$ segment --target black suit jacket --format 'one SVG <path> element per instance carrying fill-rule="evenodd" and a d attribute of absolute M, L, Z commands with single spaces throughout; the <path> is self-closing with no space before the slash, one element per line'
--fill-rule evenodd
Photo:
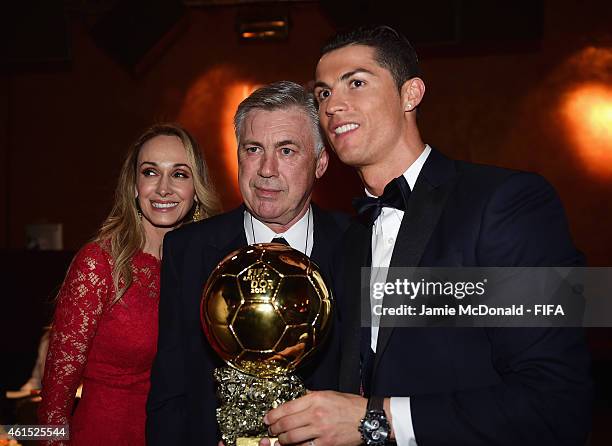
<path fill-rule="evenodd" d="M 243 222 L 244 207 L 183 227 L 166 235 L 164 242 L 159 311 L 159 329 L 158 350 L 151 373 L 151 388 L 147 404 L 147 445 L 179 444 L 184 445 L 217 445 L 220 438 L 215 413 L 217 402 L 212 374 L 214 369 L 224 364 L 206 341 L 200 322 L 200 300 L 203 287 L 213 269 L 230 252 L 247 244 Z M 348 217 L 342 214 L 324 212 L 313 204 L 314 241 L 311 258 L 319 267 L 328 283 L 332 283 L 332 256 L 348 224 Z M 330 342 L 300 373 L 309 389 L 338 389 L 338 337 L 335 333 L 339 326 L 335 323 Z"/>
<path fill-rule="evenodd" d="M 371 394 L 382 396 L 410 396 L 413 426 L 418 445 L 583 445 L 590 426 L 590 361 L 582 330 L 550 328 L 388 328 L 380 327 L 371 386 Z M 554 190 L 542 177 L 532 174 L 450 160 L 437 151 L 432 150 L 417 180 L 398 234 L 390 266 L 560 266 L 581 265 L 584 259 L 572 244 L 562 206 Z M 357 394 L 360 382 L 360 305 L 356 302 L 360 295 L 359 267 L 367 266 L 370 258 L 371 229 L 355 221 L 347 231 L 344 250 L 346 262 L 340 281 L 346 285 L 340 301 L 343 306 L 342 349 L 340 389 Z M 403 420 L 393 419 L 395 426 Z"/>

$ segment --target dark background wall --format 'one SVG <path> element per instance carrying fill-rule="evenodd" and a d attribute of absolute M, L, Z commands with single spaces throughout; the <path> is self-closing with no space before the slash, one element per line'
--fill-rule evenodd
<path fill-rule="evenodd" d="M 488 25 L 486 16 L 470 26 L 483 30 L 485 38 L 442 43 L 448 32 L 448 19 L 437 25 L 435 8 L 416 10 L 426 17 L 412 16 L 409 8 L 396 6 L 411 2 L 388 2 L 388 8 L 378 8 L 368 1 L 284 3 L 291 20 L 289 39 L 281 42 L 240 42 L 236 32 L 236 18 L 247 6 L 186 8 L 137 74 L 99 43 L 100 25 L 110 12 L 67 14 L 68 60 L 62 63 L 33 64 L 3 70 L 0 80 L 0 155 L 4 173 L 0 186 L 0 247 L 23 248 L 25 223 L 63 222 L 65 247 L 74 250 L 91 237 L 109 210 L 118 169 L 127 146 L 151 122 L 161 120 L 178 120 L 195 133 L 201 142 L 227 209 L 239 201 L 235 186 L 233 142 L 227 128 L 236 103 L 255 86 L 283 78 L 305 83 L 311 80 L 321 44 L 341 21 L 341 11 L 352 11 L 350 20 L 360 20 L 359 10 L 395 21 L 409 35 L 414 26 L 424 43 L 418 44 L 427 91 L 419 119 L 425 140 L 450 156 L 535 171 L 547 177 L 558 189 L 567 208 L 574 237 L 594 265 L 612 265 L 612 211 L 607 200 L 612 194 L 612 169 L 595 174 L 586 170 L 579 157 L 581 146 L 572 139 L 572 125 L 561 115 L 564 97 L 579 85 L 597 81 L 612 90 L 612 38 L 609 26 L 612 10 L 609 1 L 563 1 L 525 2 L 541 9 L 541 24 L 531 27 L 542 39 L 520 40 L 520 34 L 487 39 L 487 28 L 501 28 L 518 19 L 498 14 Z M 350 197 L 361 192 L 354 173 L 335 162 L 317 190 L 316 199 L 325 205 L 347 209 Z M 612 152 L 612 141 L 609 136 L 597 142 L 602 151 Z M 455 7 L 462 2 L 440 2 Z M 602 157 L 600 162 L 612 162 L 612 158 Z M 151 29 L 151 20 L 140 29 Z"/>
<path fill-rule="evenodd" d="M 32 306 L 53 296 L 61 277 L 45 277 L 53 272 L 20 251 L 25 245 L 25 224 L 63 222 L 65 248 L 72 252 L 91 238 L 110 209 L 118 170 L 128 145 L 152 122 L 164 120 L 179 121 L 195 134 L 200 142 L 227 210 L 239 203 L 231 119 L 238 102 L 258 85 L 285 78 L 306 84 L 312 79 L 321 44 L 341 25 L 368 20 L 392 23 L 413 39 L 420 54 L 427 92 L 419 114 L 424 140 L 452 157 L 539 172 L 557 188 L 566 207 L 574 239 L 593 265 L 612 266 L 612 27 L 612 3 L 608 0 L 562 0 L 501 2 L 458 0 L 426 2 L 351 1 L 289 2 L 263 5 L 290 17 L 289 37 L 284 41 L 242 42 L 236 32 L 236 18 L 262 5 L 183 7 L 175 0 L 139 1 L 54 1 L 27 2 L 38 14 L 17 5 L 0 14 L 2 49 L 0 64 L 0 244 L 4 262 L 13 262 L 12 269 L 3 268 L 3 299 L 21 299 L 3 307 L 12 314 L 26 314 Z M 333 157 L 330 168 L 318 186 L 314 198 L 325 207 L 349 210 L 350 197 L 362 193 L 357 176 Z M 42 321 L 37 316 L 31 335 L 25 335 L 24 324 L 33 318 L 15 316 L 9 320 L 22 335 L 10 338 L 10 353 L 26 360 L 10 382 L 13 387 L 31 367 Z M 590 330 L 599 395 L 612 398 L 609 374 L 612 369 L 612 342 L 608 330 Z M 48 293 L 37 289 L 28 294 L 28 265 L 36 269 L 29 274 L 48 284 Z M 609 424 L 610 411 L 599 411 L 598 439 L 608 438 L 601 428 Z M 61 254 L 55 262 L 63 265 L 69 257 Z"/>

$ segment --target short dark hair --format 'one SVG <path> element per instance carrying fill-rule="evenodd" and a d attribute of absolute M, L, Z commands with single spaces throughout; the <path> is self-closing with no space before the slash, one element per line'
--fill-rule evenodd
<path fill-rule="evenodd" d="M 419 75 L 418 57 L 414 49 L 406 37 L 389 26 L 379 25 L 369 25 L 341 32 L 332 37 L 322 48 L 321 56 L 337 49 L 352 45 L 362 45 L 374 48 L 375 52 L 375 58 L 378 64 L 390 72 L 399 90 L 407 80 Z"/>

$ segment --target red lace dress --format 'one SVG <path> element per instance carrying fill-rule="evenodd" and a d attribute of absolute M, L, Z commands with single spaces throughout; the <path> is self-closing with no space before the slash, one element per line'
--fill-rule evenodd
<path fill-rule="evenodd" d="M 40 424 L 70 424 L 70 442 L 53 442 L 53 445 L 145 445 L 145 405 L 149 386 L 150 370 L 156 351 L 158 319 L 160 264 L 155 257 L 139 251 L 132 259 L 133 283 L 119 302 L 111 306 L 114 290 L 111 274 L 112 263 L 109 255 L 98 243 L 90 243 L 81 249 L 73 261 L 60 291 L 55 313 L 42 387 L 42 401 L 38 412 Z M 73 416 L 71 416 L 76 388 L 83 383 L 82 397 Z"/>

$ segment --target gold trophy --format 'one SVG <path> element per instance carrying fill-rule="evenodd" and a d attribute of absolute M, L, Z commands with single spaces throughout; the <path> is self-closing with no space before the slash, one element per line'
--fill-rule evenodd
<path fill-rule="evenodd" d="M 229 367 L 219 367 L 214 372 L 220 406 L 217 410 L 217 418 L 224 443 L 228 446 L 256 446 L 261 438 L 267 436 L 267 429 L 262 419 L 270 409 L 305 394 L 306 390 L 300 378 L 292 373 L 323 344 L 331 326 L 332 297 L 316 265 L 305 255 L 285 245 L 277 244 L 256 244 L 234 251 L 221 261 L 209 278 L 204 288 L 201 304 L 201 320 L 208 341 Z"/>

